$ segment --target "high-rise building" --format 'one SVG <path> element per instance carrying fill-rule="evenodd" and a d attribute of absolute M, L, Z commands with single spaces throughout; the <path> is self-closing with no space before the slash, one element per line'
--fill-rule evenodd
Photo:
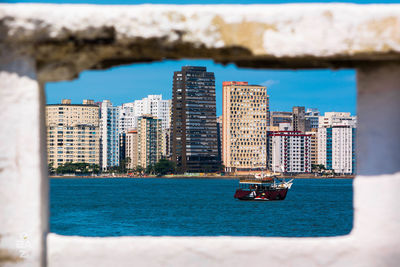
<path fill-rule="evenodd" d="M 171 125 L 172 129 L 171 138 L 171 158 L 177 165 L 178 171 L 183 172 L 214 172 L 219 169 L 220 163 L 218 160 L 217 135 L 216 108 L 215 83 L 214 72 L 207 72 L 206 67 L 184 66 L 181 71 L 174 72 L 173 81 L 173 91 Z"/>
<path fill-rule="evenodd" d="M 294 106 L 292 110 L 292 121 L 293 131 L 299 131 L 303 133 L 306 131 L 305 109 L 305 107 L 298 106 Z"/>
<path fill-rule="evenodd" d="M 293 116 L 292 112 L 276 111 L 274 111 L 270 113 L 270 126 L 279 127 L 279 124 L 282 123 L 288 123 L 292 124 L 292 116 Z"/>
<path fill-rule="evenodd" d="M 311 139 L 310 135 L 302 133 L 298 131 L 281 131 L 277 132 L 268 132 L 268 150 L 268 169 L 274 172 L 297 173 L 307 173 L 311 172 Z"/>
<path fill-rule="evenodd" d="M 250 85 L 246 82 L 233 82 L 223 82 L 223 154 L 223 163 L 227 172 L 242 172 L 257 170 L 267 167 L 266 138 L 268 121 L 269 103 L 269 99 L 266 87 L 258 85 Z"/>
<path fill-rule="evenodd" d="M 100 134 L 101 162 L 101 166 L 102 170 L 106 170 L 110 167 L 119 166 L 119 128 L 119 107 L 114 107 L 109 100 L 104 100 L 100 105 Z"/>
<path fill-rule="evenodd" d="M 133 104 L 134 108 L 134 113 L 136 117 L 136 121 L 140 116 L 151 114 L 154 117 L 161 119 L 162 123 L 162 130 L 169 129 L 171 120 L 170 116 L 171 100 L 163 100 L 161 95 L 149 95 L 141 100 L 135 100 Z"/>
<path fill-rule="evenodd" d="M 311 155 L 311 164 L 315 164 L 314 165 L 318 164 L 318 129 L 312 128 L 311 131 L 306 132 L 306 134 L 310 135 L 311 147 L 310 151 Z"/>
<path fill-rule="evenodd" d="M 171 146 L 171 130 L 169 129 L 166 129 L 162 130 L 162 137 L 161 135 L 162 141 L 162 155 L 163 157 L 168 159 L 170 158 Z"/>
<path fill-rule="evenodd" d="M 356 123 L 356 116 L 351 116 L 351 112 L 325 112 L 324 116 L 320 116 L 319 119 L 319 127 L 324 127 L 336 125 L 350 125 L 355 127 Z"/>
<path fill-rule="evenodd" d="M 126 157 L 125 150 L 126 152 L 126 132 L 121 132 L 119 135 L 119 161 L 120 165 L 125 159 Z"/>
<path fill-rule="evenodd" d="M 319 127 L 319 122 L 320 112 L 315 108 L 308 108 L 305 113 L 306 125 L 306 131 L 310 131 L 313 129 L 318 129 Z"/>
<path fill-rule="evenodd" d="M 337 112 L 326 112 L 324 117 L 320 117 L 318 133 L 318 164 L 323 164 L 327 170 L 335 170 L 335 173 L 344 174 L 355 174 L 355 147 L 356 125 L 356 117 L 349 114 L 351 113 Z"/>
<path fill-rule="evenodd" d="M 222 130 L 223 132 L 222 126 L 223 122 L 222 115 L 217 117 L 217 133 L 218 151 L 218 160 L 221 161 L 222 161 Z"/>
<path fill-rule="evenodd" d="M 126 155 L 125 159 L 129 159 L 128 161 L 127 168 L 129 169 L 133 169 L 137 167 L 138 163 L 138 134 L 137 130 L 131 130 L 126 133 L 126 134 L 125 157 Z"/>
<path fill-rule="evenodd" d="M 68 162 L 75 163 L 79 163 L 100 164 L 99 137 L 99 107 L 94 104 L 93 100 L 84 100 L 82 104 L 71 104 L 70 100 L 64 99 L 61 104 L 52 104 L 46 106 L 47 145 L 48 155 L 48 163 L 51 163 L 55 169 L 60 165 Z"/>
<path fill-rule="evenodd" d="M 137 163 L 144 168 L 148 167 L 149 165 L 153 165 L 157 163 L 161 159 L 162 155 L 162 121 L 156 118 L 149 114 L 150 115 L 144 115 L 138 118 L 137 139 Z"/>
<path fill-rule="evenodd" d="M 119 126 L 119 133 L 125 133 L 128 131 L 136 128 L 136 118 L 135 114 L 134 103 L 125 103 L 118 107 L 119 109 L 119 122 L 118 120 Z"/>
<path fill-rule="evenodd" d="M 170 140 L 171 136 L 170 132 L 171 116 L 171 100 L 163 100 L 161 95 L 148 95 L 147 97 L 140 100 L 136 100 L 131 104 L 133 104 L 135 123 L 136 128 L 138 117 L 145 115 L 151 115 L 156 118 L 161 120 L 162 134 L 162 153 L 163 157 L 170 157 Z"/>

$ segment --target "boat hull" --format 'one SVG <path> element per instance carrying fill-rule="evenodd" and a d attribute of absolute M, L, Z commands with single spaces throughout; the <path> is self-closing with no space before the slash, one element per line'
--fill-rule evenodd
<path fill-rule="evenodd" d="M 267 201 L 284 200 L 286 197 L 288 190 L 288 188 L 275 188 L 277 189 L 259 190 L 249 190 L 237 189 L 235 193 L 234 198 L 241 200 L 262 201 Z"/>

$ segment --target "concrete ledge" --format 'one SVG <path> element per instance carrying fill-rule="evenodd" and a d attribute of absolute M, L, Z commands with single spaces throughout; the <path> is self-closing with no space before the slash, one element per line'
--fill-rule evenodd
<path fill-rule="evenodd" d="M 2 44 L 17 47 L 23 52 L 31 54 L 37 61 L 40 81 L 54 81 L 74 78 L 84 69 L 101 69 L 121 64 L 183 58 L 210 58 L 223 63 L 233 62 L 240 66 L 248 67 L 289 68 L 329 68 L 354 67 L 374 61 L 400 61 L 400 5 L 313 4 L 259 5 L 209 5 L 205 6 L 193 5 L 184 6 L 164 5 L 114 6 L 28 4 L 0 4 L 0 40 Z"/>

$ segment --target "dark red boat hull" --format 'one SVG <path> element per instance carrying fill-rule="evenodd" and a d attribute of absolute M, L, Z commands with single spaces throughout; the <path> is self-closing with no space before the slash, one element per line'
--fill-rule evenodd
<path fill-rule="evenodd" d="M 257 195 L 253 196 L 249 195 L 254 191 L 239 189 L 237 189 L 234 198 L 236 198 L 240 200 L 258 200 L 262 201 L 263 200 L 267 201 L 280 200 L 284 200 L 286 197 L 288 190 L 287 188 L 278 188 L 280 189 L 275 189 L 261 190 L 255 191 Z"/>

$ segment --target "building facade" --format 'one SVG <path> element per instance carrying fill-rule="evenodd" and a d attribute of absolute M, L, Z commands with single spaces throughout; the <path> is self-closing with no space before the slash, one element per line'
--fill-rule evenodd
<path fill-rule="evenodd" d="M 305 113 L 306 125 L 306 131 L 310 131 L 313 129 L 318 129 L 319 127 L 319 122 L 320 112 L 315 108 L 308 108 Z"/>
<path fill-rule="evenodd" d="M 301 131 L 280 131 L 278 132 L 268 132 L 267 148 L 268 154 L 268 169 L 274 172 L 295 173 L 311 173 L 311 136 L 300 132 Z"/>
<path fill-rule="evenodd" d="M 357 120 L 355 116 L 351 116 L 350 113 L 336 112 L 326 112 L 324 117 L 320 117 L 318 133 L 318 164 L 323 164 L 325 168 L 339 174 L 355 174 L 356 161 L 355 156 L 355 146 L 356 126 Z"/>
<path fill-rule="evenodd" d="M 222 127 L 223 123 L 223 119 L 222 115 L 217 117 L 217 138 L 218 156 L 218 160 L 221 161 L 222 161 L 222 135 L 223 129 Z"/>
<path fill-rule="evenodd" d="M 257 85 L 250 85 L 246 82 L 233 82 L 223 82 L 223 147 L 223 163 L 227 172 L 248 171 L 258 170 L 267 167 L 266 136 L 267 132 L 269 108 L 269 99 L 266 87 Z"/>
<path fill-rule="evenodd" d="M 356 116 L 351 116 L 351 112 L 325 112 L 324 116 L 320 116 L 319 119 L 319 128 L 322 127 L 329 127 L 335 125 L 349 125 L 355 127 L 357 119 Z"/>
<path fill-rule="evenodd" d="M 150 165 L 154 165 L 161 159 L 162 155 L 162 121 L 156 118 L 149 114 L 150 115 L 144 115 L 138 118 L 137 137 L 137 164 L 145 168 Z"/>
<path fill-rule="evenodd" d="M 137 167 L 138 163 L 138 131 L 136 130 L 131 130 L 126 133 L 125 152 L 126 159 L 130 159 L 128 161 L 127 168 L 131 170 Z"/>
<path fill-rule="evenodd" d="M 277 127 L 279 127 L 279 124 L 282 123 L 288 123 L 292 124 L 292 119 L 293 115 L 292 112 L 276 111 L 272 111 L 274 112 L 270 112 L 270 126 Z"/>
<path fill-rule="evenodd" d="M 294 106 L 292 110 L 292 123 L 293 131 L 299 131 L 303 133 L 306 131 L 305 109 L 305 107 L 301 106 Z"/>
<path fill-rule="evenodd" d="M 102 170 L 106 170 L 112 167 L 119 166 L 119 161 L 120 155 L 119 151 L 120 147 L 119 140 L 119 107 L 113 106 L 109 100 L 104 100 L 100 105 L 100 146 L 101 166 Z"/>
<path fill-rule="evenodd" d="M 171 122 L 171 100 L 163 100 L 161 95 L 148 95 L 147 97 L 140 100 L 135 100 L 133 104 L 134 108 L 135 120 L 135 126 L 137 123 L 138 118 L 144 115 L 152 115 L 153 117 L 161 120 L 162 134 L 162 153 L 163 157 L 170 158 L 170 142 L 171 136 L 170 132 Z"/>
<path fill-rule="evenodd" d="M 161 120 L 162 122 L 162 130 L 170 129 L 171 118 L 170 116 L 171 100 L 163 100 L 161 95 L 149 95 L 141 100 L 135 100 L 133 105 L 134 107 L 134 113 L 136 117 L 136 121 L 140 116 L 147 115 L 151 115 Z"/>
<path fill-rule="evenodd" d="M 119 119 L 118 123 L 119 125 L 118 129 L 119 133 L 125 133 L 128 131 L 136 128 L 136 119 L 135 112 L 134 103 L 125 103 L 118 107 L 119 109 Z"/>
<path fill-rule="evenodd" d="M 318 161 L 318 129 L 312 128 L 311 131 L 306 132 L 306 134 L 310 135 L 311 145 L 310 154 L 311 152 L 311 164 L 315 164 L 313 165 L 319 164 Z"/>
<path fill-rule="evenodd" d="M 215 82 L 214 72 L 207 72 L 206 67 L 185 66 L 179 71 L 174 72 L 173 81 L 173 93 L 171 117 L 172 117 L 171 124 L 172 129 L 171 136 L 171 158 L 176 164 L 179 172 L 214 172 L 219 170 L 220 166 L 218 159 L 217 134 L 216 109 Z"/>
<path fill-rule="evenodd" d="M 86 163 L 100 165 L 99 125 L 99 107 L 94 104 L 93 100 L 84 100 L 82 104 L 71 104 L 71 100 L 62 100 L 61 104 L 46 105 L 47 148 L 48 156 L 48 163 L 53 165 L 54 169 L 60 165 L 66 163 Z"/>

